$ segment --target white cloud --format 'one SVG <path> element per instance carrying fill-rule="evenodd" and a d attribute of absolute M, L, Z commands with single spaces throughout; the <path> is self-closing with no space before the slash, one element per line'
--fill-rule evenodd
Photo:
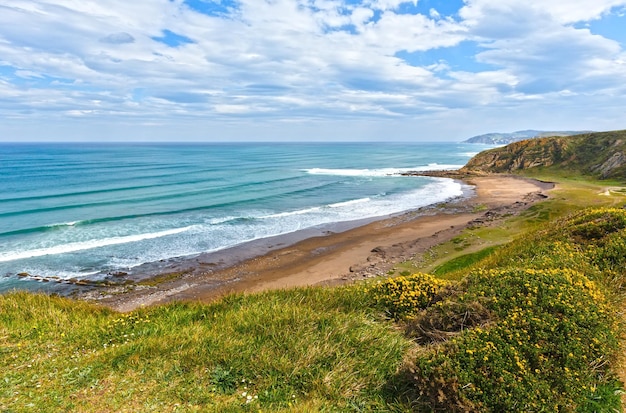
<path fill-rule="evenodd" d="M 402 4 L 412 4 L 416 7 L 418 0 L 370 0 L 365 3 L 374 9 L 383 10 L 394 10 L 398 8 Z"/>
<path fill-rule="evenodd" d="M 118 44 L 133 43 L 135 40 L 133 36 L 128 33 L 124 32 L 117 33 L 113 33 L 106 36 L 100 39 L 101 42 L 114 44 Z"/>
<path fill-rule="evenodd" d="M 465 28 L 455 23 L 447 21 L 435 21 L 423 15 L 417 15 L 397 14 L 393 12 L 385 12 L 377 23 L 367 26 L 363 33 L 364 39 L 369 47 L 376 47 L 393 52 L 403 50 L 411 52 L 416 51 L 424 51 L 437 48 L 454 46 L 467 37 Z"/>
<path fill-rule="evenodd" d="M 77 0 L 16 0 L 0 7 L 0 115 L 6 119 L 55 120 L 61 124 L 65 117 L 96 122 L 139 118 L 144 126 L 166 120 L 173 124 L 189 122 L 230 122 L 238 117 L 271 122 L 294 119 L 313 122 L 376 119 L 413 119 L 429 125 L 437 120 L 449 122 L 440 112 L 494 113 L 516 109 L 534 112 L 537 102 L 551 102 L 580 116 L 575 102 L 624 94 L 626 54 L 618 42 L 572 25 L 597 19 L 626 2 L 617 0 L 573 1 L 467 0 L 456 21 L 442 18 L 433 8 L 420 14 L 401 13 L 402 6 L 418 7 L 418 1 L 386 0 L 365 0 L 358 4 L 337 0 L 240 0 L 230 14 L 206 15 L 193 10 L 181 0 L 156 0 L 149 2 Z M 192 40 L 172 48 L 162 39 L 166 30 Z M 405 52 L 411 53 L 415 60 L 399 58 Z"/>
<path fill-rule="evenodd" d="M 496 2 L 489 0 L 468 0 L 460 13 L 463 18 L 471 22 L 487 18 L 493 12 L 500 15 L 516 11 L 521 12 L 516 16 L 524 21 L 528 16 L 549 15 L 549 20 L 559 24 L 568 24 L 596 20 L 617 7 L 626 6 L 626 0 L 553 0 L 549 1 L 541 0 L 528 0 L 524 1 L 514 0 L 500 0 Z"/>
<path fill-rule="evenodd" d="M 626 72 L 616 70 L 616 65 L 623 53 L 618 42 L 593 34 L 587 29 L 576 29 L 570 26 L 559 25 L 546 15 L 534 15 L 534 10 L 506 9 L 499 7 L 498 11 L 490 8 L 490 14 L 480 21 L 474 20 L 475 27 L 470 27 L 470 32 L 479 36 L 486 50 L 477 54 L 476 58 L 480 61 L 504 68 L 519 79 L 518 87 L 522 92 L 531 94 L 556 91 L 565 89 L 581 92 L 592 92 L 599 87 L 612 87 L 620 77 L 622 82 L 626 80 Z M 606 85 L 602 86 L 597 82 L 587 82 L 593 77 L 599 78 L 605 75 Z M 536 25 L 526 24 L 531 20 Z"/>

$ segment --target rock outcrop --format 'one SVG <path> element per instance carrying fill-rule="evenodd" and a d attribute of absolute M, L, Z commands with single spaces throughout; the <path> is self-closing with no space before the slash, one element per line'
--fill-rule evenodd
<path fill-rule="evenodd" d="M 535 168 L 559 169 L 577 174 L 590 175 L 601 179 L 614 178 L 626 178 L 626 131 L 613 131 L 564 137 L 537 138 L 512 143 L 506 146 L 482 152 L 470 160 L 459 172 L 479 174 L 492 173 L 513 173 L 517 171 Z"/>
<path fill-rule="evenodd" d="M 509 173 L 517 170 L 530 168 L 551 166 L 557 163 L 562 162 L 567 155 L 568 141 L 566 138 L 540 138 L 511 143 L 504 147 L 482 152 L 471 159 L 463 169 L 478 172 L 488 172 Z"/>
<path fill-rule="evenodd" d="M 626 154 L 623 152 L 616 152 L 602 164 L 592 168 L 592 171 L 600 174 L 601 178 L 607 178 L 611 176 L 612 172 L 621 168 L 626 164 Z"/>

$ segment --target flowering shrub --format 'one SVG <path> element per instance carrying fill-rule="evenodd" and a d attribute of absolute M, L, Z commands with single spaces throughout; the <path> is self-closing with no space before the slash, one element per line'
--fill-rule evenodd
<path fill-rule="evenodd" d="M 375 301 L 397 319 L 404 319 L 405 332 L 418 343 L 425 345 L 418 354 L 408 374 L 417 394 L 414 400 L 426 411 L 473 412 L 529 412 L 560 411 L 573 412 L 620 411 L 620 393 L 622 385 L 613 374 L 612 365 L 619 351 L 619 315 L 612 303 L 619 302 L 626 290 L 626 209 L 597 208 L 582 211 L 551 223 L 550 227 L 529 234 L 479 261 L 470 264 L 464 279 L 452 288 L 441 289 L 447 284 L 424 274 L 386 280 L 371 288 Z"/>
<path fill-rule="evenodd" d="M 396 319 L 409 318 L 415 315 L 418 311 L 427 307 L 437 300 L 438 295 L 444 287 L 450 285 L 447 281 L 436 278 L 428 274 L 418 273 L 413 275 L 388 278 L 375 284 L 367 290 L 376 304 L 384 309 L 392 318 Z"/>
<path fill-rule="evenodd" d="M 619 230 L 626 228 L 626 210 L 615 208 L 596 208 L 584 210 L 566 219 L 567 225 L 567 232 L 572 236 L 581 240 L 586 241 L 600 239 Z"/>
<path fill-rule="evenodd" d="M 414 376 L 415 383 L 422 397 L 427 399 L 430 406 L 448 411 L 487 411 L 492 412 L 515 411 L 575 411 L 594 398 L 599 387 L 607 384 L 606 375 L 610 360 L 607 355 L 615 354 L 618 348 L 617 326 L 602 292 L 582 274 L 569 270 L 544 270 L 504 269 L 506 270 L 476 271 L 468 276 L 464 301 L 487 297 L 488 306 L 498 319 L 493 325 L 466 330 L 439 347 L 417 359 Z"/>

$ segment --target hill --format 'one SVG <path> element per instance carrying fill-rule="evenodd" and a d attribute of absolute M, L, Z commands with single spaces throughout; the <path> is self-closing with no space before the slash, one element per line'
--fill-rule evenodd
<path fill-rule="evenodd" d="M 569 136 L 587 133 L 591 133 L 591 131 L 551 131 L 529 130 L 523 130 L 510 133 L 491 133 L 475 136 L 462 142 L 465 143 L 475 143 L 499 145 L 505 145 L 514 142 L 532 138 L 555 136 Z"/>
<path fill-rule="evenodd" d="M 508 173 L 535 168 L 542 168 L 549 171 L 588 176 L 600 179 L 614 178 L 619 179 L 626 179 L 626 130 L 594 133 L 563 137 L 536 138 L 512 143 L 506 146 L 482 152 L 473 158 L 462 168 L 462 172 L 485 173 Z"/>

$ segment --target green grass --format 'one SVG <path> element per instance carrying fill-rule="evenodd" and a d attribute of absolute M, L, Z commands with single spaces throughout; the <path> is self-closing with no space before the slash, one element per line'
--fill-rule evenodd
<path fill-rule="evenodd" d="M 414 272 L 428 272 L 435 273 L 447 279 L 458 279 L 463 276 L 463 256 L 478 253 L 485 248 L 489 249 L 512 241 L 528 232 L 541 227 L 552 221 L 584 208 L 593 207 L 620 207 L 626 205 L 626 193 L 618 190 L 612 191 L 610 196 L 603 195 L 607 187 L 619 188 L 619 181 L 599 181 L 583 176 L 572 176 L 565 173 L 561 176 L 532 169 L 523 172 L 525 176 L 545 181 L 558 181 L 557 188 L 550 191 L 550 199 L 535 204 L 517 216 L 508 217 L 496 226 L 468 228 L 452 240 L 435 246 L 421 261 L 410 261 L 396 265 L 397 268 Z M 447 270 L 448 266 L 455 266 L 462 272 Z"/>
<path fill-rule="evenodd" d="M 388 382 L 397 370 L 411 343 L 387 323 L 378 321 L 364 301 L 362 292 L 354 289 L 305 289 L 248 296 L 231 296 L 213 305 L 177 304 L 120 314 L 59 298 L 21 293 L 4 295 L 0 299 L 0 361 L 5 368 L 0 375 L 0 411 L 244 411 L 271 411 L 290 410 L 290 406 L 308 406 L 313 411 L 334 408 L 343 409 L 351 404 L 366 406 L 366 410 L 395 404 Z"/>
<path fill-rule="evenodd" d="M 491 254 L 496 250 L 497 246 L 492 246 L 480 250 L 474 253 L 467 254 L 448 260 L 433 270 L 433 274 L 441 277 L 447 274 L 464 270 L 473 264 L 480 261 Z"/>
<path fill-rule="evenodd" d="M 610 196 L 602 195 L 602 184 L 572 179 L 560 184 L 550 200 L 535 205 L 519 216 L 507 218 L 500 226 L 470 228 L 451 241 L 435 248 L 427 263 L 407 262 L 395 268 L 404 277 L 338 288 L 309 288 L 250 295 L 232 295 L 212 304 L 170 304 L 123 314 L 84 303 L 42 294 L 14 293 L 0 295 L 0 412 L 337 412 L 484 411 L 619 411 L 621 385 L 615 376 L 620 330 L 618 319 L 626 294 L 626 210 L 605 208 L 624 205 L 626 198 L 618 190 Z M 426 265 L 438 277 L 459 281 L 441 281 L 427 275 L 411 275 Z"/>

